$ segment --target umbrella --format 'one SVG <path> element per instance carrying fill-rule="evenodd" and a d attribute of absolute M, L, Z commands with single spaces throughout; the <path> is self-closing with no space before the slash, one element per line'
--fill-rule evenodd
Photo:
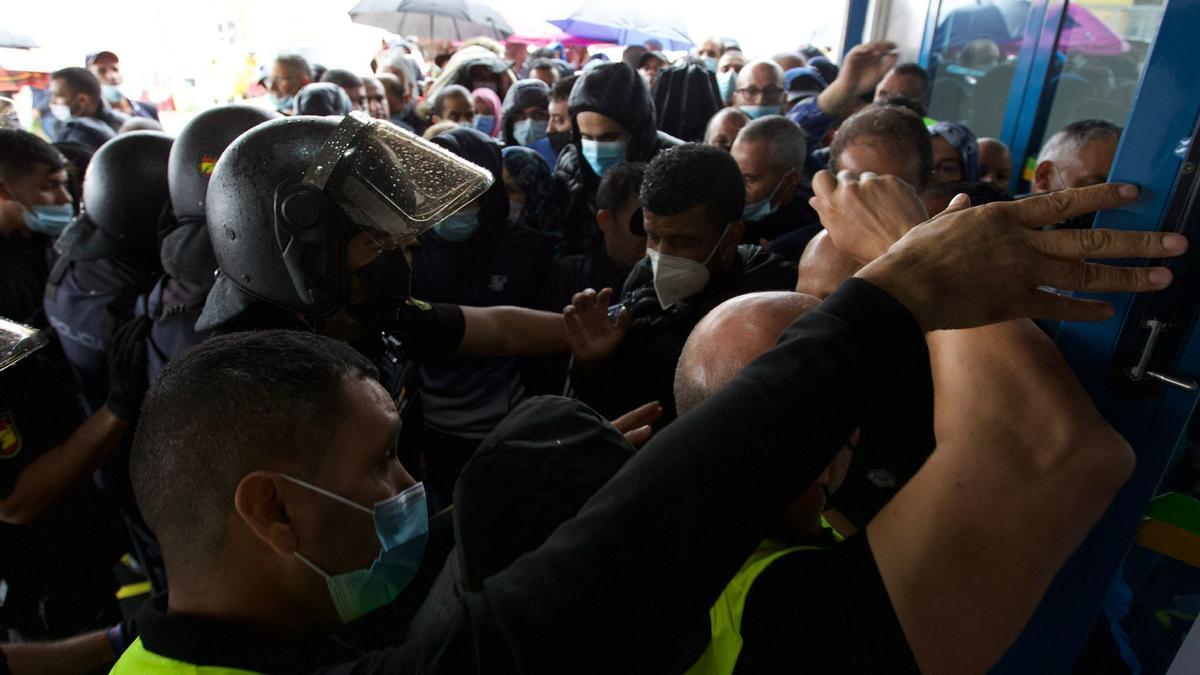
<path fill-rule="evenodd" d="M 1007 53 L 1014 53 L 1026 30 L 1025 22 L 1029 14 L 1030 3 L 1026 0 L 1002 0 L 994 4 L 964 6 L 949 12 L 937 27 L 932 45 L 934 51 L 947 51 L 960 48 L 977 39 L 991 40 Z M 1057 47 L 1059 51 L 1092 55 L 1118 55 L 1128 52 L 1130 48 L 1127 42 L 1101 19 L 1082 5 L 1069 3 Z"/>
<path fill-rule="evenodd" d="M 434 40 L 446 40 L 459 41 L 473 37 L 484 36 L 502 39 L 513 31 L 501 16 L 489 7 L 466 0 L 362 0 L 348 12 L 353 22 L 380 28 L 399 35 L 416 35 Z"/>
<path fill-rule="evenodd" d="M 1131 50 L 1129 44 L 1102 20 L 1085 7 L 1074 4 L 1068 4 L 1067 13 L 1059 39 L 1058 50 L 1068 53 L 1080 53 L 1092 55 L 1121 55 Z"/>
<path fill-rule="evenodd" d="M 567 33 L 555 26 L 542 20 L 521 22 L 517 21 L 514 26 L 514 34 L 508 37 L 508 42 L 536 45 L 545 45 L 555 43 L 559 43 L 565 46 L 587 46 L 599 44 L 611 44 L 604 41 L 581 37 Z"/>
<path fill-rule="evenodd" d="M 658 40 L 667 50 L 684 50 L 694 45 L 683 24 L 677 17 L 656 11 L 645 3 L 637 4 L 631 0 L 589 0 L 565 18 L 548 21 L 569 34 L 602 42 L 623 45 L 641 45 L 650 40 Z"/>
<path fill-rule="evenodd" d="M 31 49 L 39 46 L 35 41 L 26 34 L 7 28 L 0 28 L 0 48 Z"/>

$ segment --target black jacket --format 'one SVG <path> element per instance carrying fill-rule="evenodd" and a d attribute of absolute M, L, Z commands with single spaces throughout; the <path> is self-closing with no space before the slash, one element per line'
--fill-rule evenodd
<path fill-rule="evenodd" d="M 637 673 L 683 672 L 695 661 L 707 640 L 694 640 L 692 619 L 706 616 L 713 601 L 801 491 L 819 476 L 860 421 L 864 403 L 880 395 L 880 381 L 894 375 L 897 365 L 924 353 L 923 334 L 904 306 L 865 281 L 853 279 L 790 327 L 777 347 L 746 367 L 738 377 L 692 413 L 655 436 L 569 521 L 557 529 L 544 545 L 485 582 L 483 592 L 465 596 L 440 634 L 424 635 L 397 648 L 368 653 L 354 663 L 332 666 L 347 650 L 318 639 L 284 640 L 211 619 L 166 614 L 157 603 L 146 604 L 139 620 L 143 644 L 150 652 L 191 662 L 273 672 L 356 673 Z M 847 664 L 811 663 L 815 672 L 833 672 Z"/>
<path fill-rule="evenodd" d="M 680 140 L 657 129 L 654 104 L 643 80 L 632 68 L 622 62 L 598 66 L 584 73 L 576 83 L 567 102 L 573 125 L 573 142 L 560 153 L 554 176 L 555 201 L 561 210 L 558 220 L 564 229 L 563 255 L 587 252 L 599 242 L 600 234 L 596 221 L 596 193 L 600 181 L 580 153 L 581 139 L 576 118 L 580 112 L 597 112 L 616 121 L 631 134 L 626 156 L 627 161 L 648 162 L 661 150 L 680 144 Z"/>
<path fill-rule="evenodd" d="M 777 251 L 773 246 L 771 251 L 796 261 L 804 247 L 821 229 L 819 217 L 808 203 L 808 198 L 812 196 L 810 192 L 799 189 L 790 202 L 769 216 L 757 222 L 745 222 L 744 243 L 757 245 L 764 239 L 772 243 L 788 234 L 790 240 L 798 230 L 804 232 L 803 240 L 798 243 L 799 252 L 793 256 L 791 252 L 798 244 L 794 241 L 791 248 Z"/>
<path fill-rule="evenodd" d="M 758 247 L 742 245 L 730 268 L 721 276 L 713 279 L 700 293 L 663 311 L 653 285 L 653 276 L 649 259 L 644 259 L 636 265 L 626 281 L 622 302 L 630 311 L 632 322 L 623 343 L 598 367 L 588 368 L 576 366 L 571 375 L 575 393 L 583 401 L 611 420 L 643 404 L 657 400 L 663 405 L 664 413 L 657 426 L 661 428 L 676 418 L 673 388 L 676 366 L 687 338 L 700 319 L 716 306 L 733 297 L 753 292 L 794 290 L 797 277 L 795 265 Z"/>

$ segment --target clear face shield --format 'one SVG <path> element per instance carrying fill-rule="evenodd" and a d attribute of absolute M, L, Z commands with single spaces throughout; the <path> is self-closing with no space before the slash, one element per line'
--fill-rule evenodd
<path fill-rule="evenodd" d="M 410 240 L 460 209 L 485 192 L 495 180 L 490 172 L 386 121 L 371 118 L 361 111 L 349 113 L 325 142 L 304 175 L 303 184 L 321 191 L 333 198 L 349 217 L 361 226 L 370 229 L 376 241 L 389 240 L 391 247 Z"/>
<path fill-rule="evenodd" d="M 48 340 L 41 331 L 0 317 L 0 371 L 12 366 L 47 344 Z"/>

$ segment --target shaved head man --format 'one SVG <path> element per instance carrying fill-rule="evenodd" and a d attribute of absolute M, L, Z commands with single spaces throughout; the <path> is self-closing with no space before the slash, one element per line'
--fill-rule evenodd
<path fill-rule="evenodd" d="M 737 108 L 726 108 L 719 111 L 710 119 L 705 133 L 704 144 L 719 147 L 727 151 L 730 150 L 739 132 L 750 120 L 749 116 Z"/>
<path fill-rule="evenodd" d="M 747 65 L 738 73 L 734 103 L 753 119 L 772 114 L 780 114 L 785 96 L 785 71 L 773 60 L 756 60 Z"/>
<path fill-rule="evenodd" d="M 979 150 L 980 180 L 993 183 L 1007 189 L 1011 178 L 1012 164 L 1012 158 L 1009 148 L 1003 142 L 993 138 L 981 138 L 978 140 Z"/>

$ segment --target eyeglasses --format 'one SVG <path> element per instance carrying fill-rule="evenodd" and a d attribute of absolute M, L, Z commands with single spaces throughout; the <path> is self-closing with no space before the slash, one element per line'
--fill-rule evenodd
<path fill-rule="evenodd" d="M 762 97 L 763 100 L 773 101 L 781 99 L 784 93 L 784 89 L 774 86 L 769 86 L 765 88 L 761 88 L 754 86 L 738 89 L 737 92 L 749 99 L 756 99 Z"/>

